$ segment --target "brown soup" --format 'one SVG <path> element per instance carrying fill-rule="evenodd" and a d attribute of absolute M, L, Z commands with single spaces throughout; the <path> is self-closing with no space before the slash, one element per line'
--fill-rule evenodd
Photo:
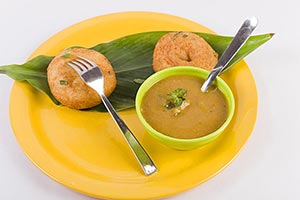
<path fill-rule="evenodd" d="M 143 98 L 141 108 L 142 114 L 147 122 L 156 130 L 166 135 L 177 138 L 183 138 L 188 139 L 201 137 L 213 132 L 219 128 L 225 121 L 228 115 L 228 105 L 225 97 L 221 91 L 217 87 L 211 86 L 207 92 L 203 93 L 200 88 L 204 81 L 204 80 L 197 77 L 185 75 L 179 75 L 175 76 L 172 76 L 158 82 L 152 86 Z"/>

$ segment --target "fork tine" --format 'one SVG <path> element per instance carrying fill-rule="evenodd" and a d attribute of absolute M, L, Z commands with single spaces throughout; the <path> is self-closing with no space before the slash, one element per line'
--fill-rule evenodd
<path fill-rule="evenodd" d="M 83 72 L 83 70 L 81 69 L 82 68 L 77 65 L 72 61 L 73 62 L 68 62 L 67 64 L 74 69 L 77 73 L 82 74 Z"/>
<path fill-rule="evenodd" d="M 95 67 L 97 67 L 97 65 L 93 62 L 83 57 L 79 56 L 77 56 L 76 59 L 73 60 L 67 63 L 70 66 L 80 74 L 82 74 Z"/>
<path fill-rule="evenodd" d="M 88 70 L 94 66 L 92 65 L 79 57 L 78 57 L 74 60 L 79 63 Z"/>
<path fill-rule="evenodd" d="M 92 61 L 80 56 L 77 57 L 79 58 L 86 62 L 94 67 L 98 66 L 93 62 Z"/>
<path fill-rule="evenodd" d="M 80 61 L 77 59 L 73 60 L 72 63 L 73 63 L 78 66 L 78 67 L 82 69 L 83 72 L 89 69 L 89 65 L 88 67 L 87 64 L 82 62 L 83 61 Z"/>

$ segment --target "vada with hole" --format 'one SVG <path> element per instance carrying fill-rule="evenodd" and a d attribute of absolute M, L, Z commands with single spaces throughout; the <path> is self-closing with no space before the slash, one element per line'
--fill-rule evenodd
<path fill-rule="evenodd" d="M 153 55 L 153 68 L 155 72 L 171 67 L 176 66 L 193 66 L 205 69 L 210 71 L 215 66 L 218 60 L 218 55 L 210 45 L 201 37 L 193 33 L 187 32 L 172 32 L 167 34 L 166 34 L 160 38 L 155 47 Z"/>

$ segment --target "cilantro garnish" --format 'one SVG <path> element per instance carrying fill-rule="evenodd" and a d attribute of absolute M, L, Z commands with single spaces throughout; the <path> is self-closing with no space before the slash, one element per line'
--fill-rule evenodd
<path fill-rule="evenodd" d="M 165 106 L 167 109 L 170 109 L 181 106 L 183 102 L 185 99 L 186 94 L 187 92 L 186 90 L 181 88 L 178 88 L 176 89 L 170 93 L 168 95 L 169 98 L 168 98 L 166 103 Z"/>
<path fill-rule="evenodd" d="M 60 81 L 60 85 L 67 85 L 69 83 L 65 80 L 60 80 L 59 83 Z"/>

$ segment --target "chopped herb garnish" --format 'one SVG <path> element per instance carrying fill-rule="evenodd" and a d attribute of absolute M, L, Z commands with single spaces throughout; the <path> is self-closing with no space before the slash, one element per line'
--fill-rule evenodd
<path fill-rule="evenodd" d="M 140 79 L 138 78 L 133 80 L 134 82 L 134 83 L 138 84 L 142 84 L 144 81 L 144 79 Z"/>
<path fill-rule="evenodd" d="M 188 37 L 188 34 L 185 34 L 181 37 L 185 38 Z"/>
<path fill-rule="evenodd" d="M 70 53 L 67 53 L 62 56 L 65 58 L 70 58 Z"/>
<path fill-rule="evenodd" d="M 69 83 L 65 80 L 60 80 L 59 83 L 60 81 L 60 85 L 67 85 Z"/>
<path fill-rule="evenodd" d="M 170 93 L 168 94 L 169 98 L 168 100 L 167 98 L 167 103 L 165 105 L 166 108 L 169 109 L 170 109 L 181 106 L 181 105 L 185 99 L 185 98 L 187 91 L 181 88 L 178 88 L 176 89 Z"/>

